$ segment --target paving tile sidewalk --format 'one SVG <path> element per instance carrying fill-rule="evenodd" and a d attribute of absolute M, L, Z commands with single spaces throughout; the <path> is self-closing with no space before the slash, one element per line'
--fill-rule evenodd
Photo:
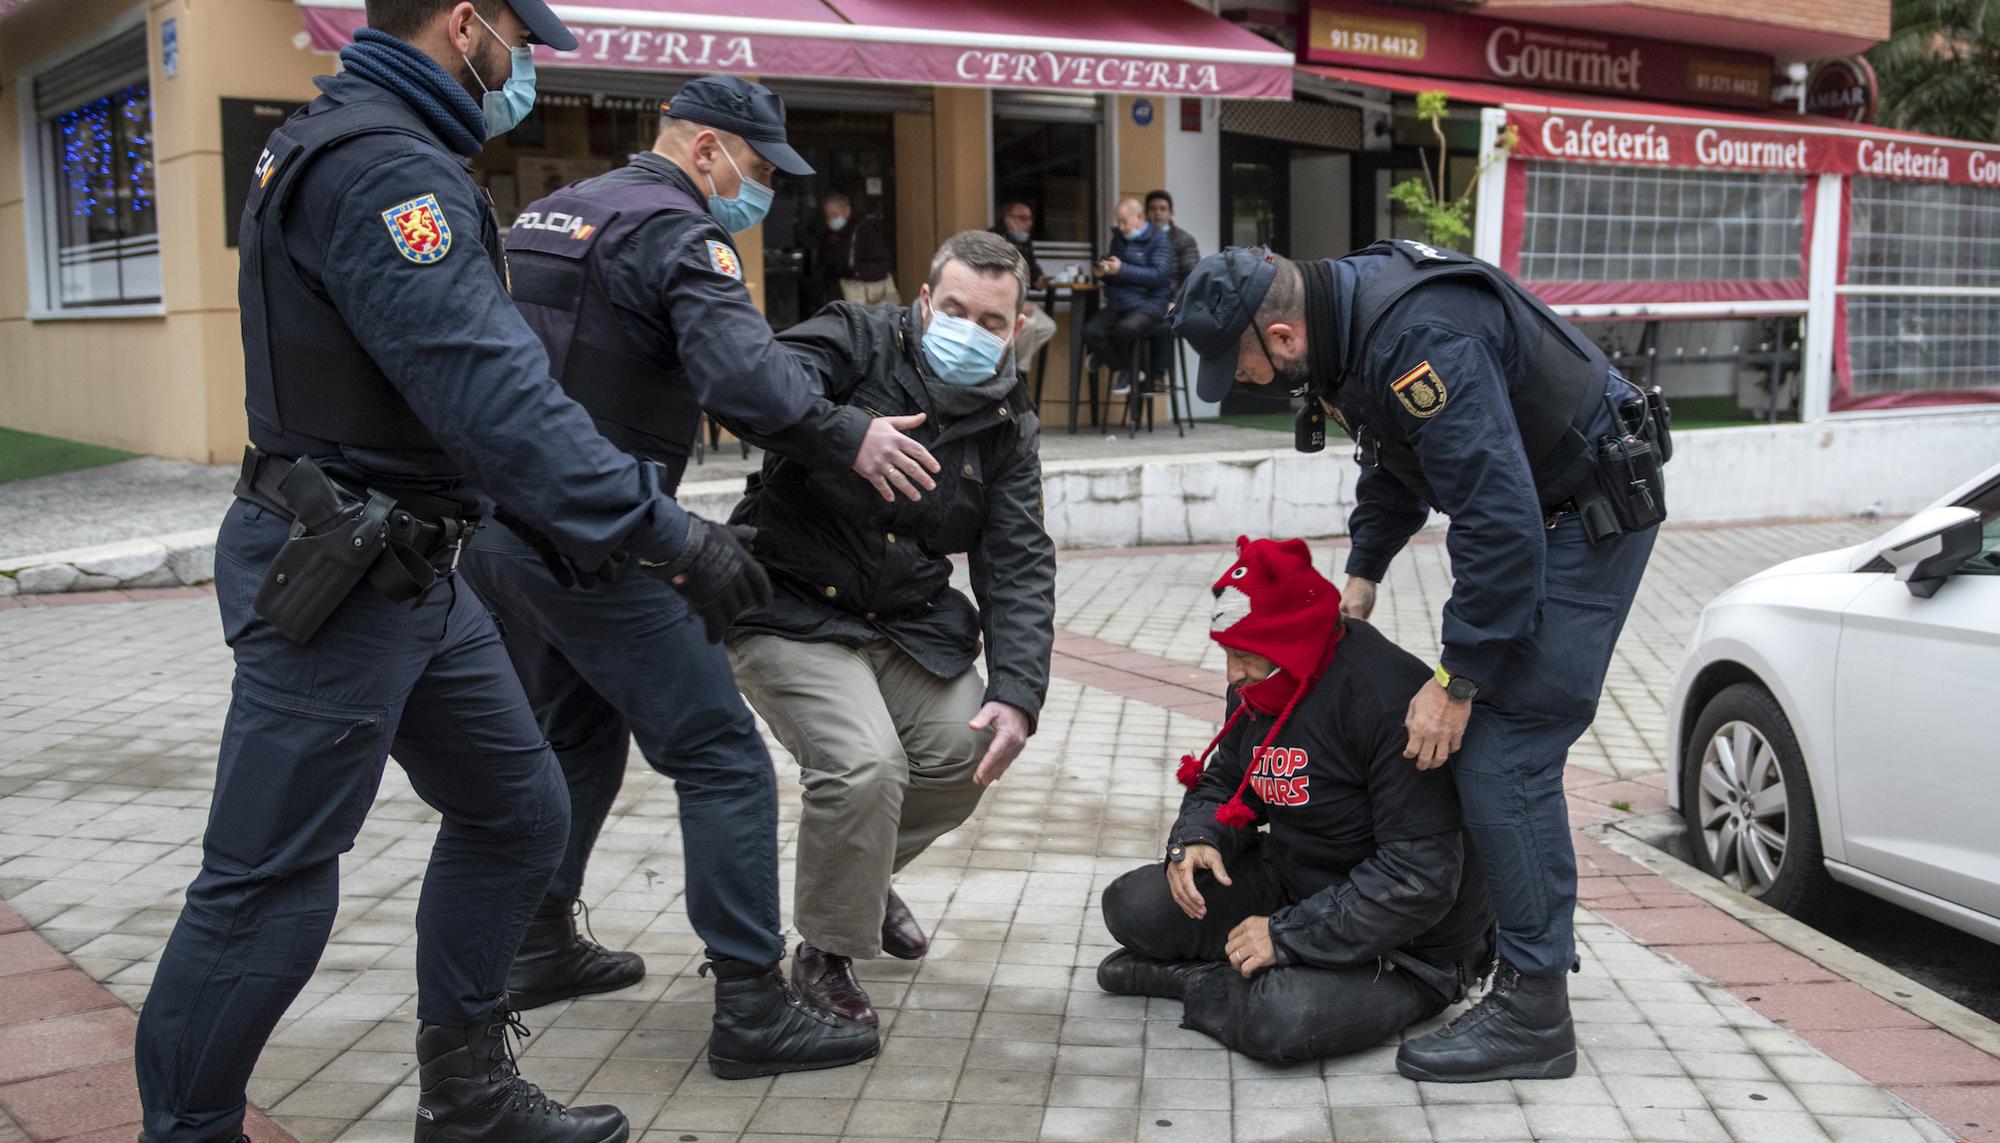
<path fill-rule="evenodd" d="M 1229 1053 L 1178 1026 L 1178 1005 L 1102 995 L 1091 972 L 1108 947 L 1095 899 L 1108 880 L 1155 857 L 1178 798 L 1170 760 L 1212 734 L 1217 659 L 1207 659 L 1204 594 L 1222 559 L 1217 552 L 1137 553 L 1063 561 L 1058 672 L 1039 736 L 974 818 L 898 879 L 902 894 L 935 929 L 934 954 L 922 963 L 871 962 L 863 973 L 884 1016 L 885 1051 L 869 1066 L 732 1084 L 712 1079 L 698 1059 L 711 984 L 693 975 L 699 949 L 685 922 L 676 805 L 669 785 L 635 764 L 586 885 L 599 938 L 646 954 L 653 974 L 634 990 L 537 1011 L 525 1059 L 531 1075 L 558 1096 L 617 1101 L 652 1143 L 753 1139 L 1263 1140 L 1267 1139 L 1914 1140 L 2000 1137 L 1991 1103 L 2000 1064 L 1793 955 L 1585 835 L 1578 836 L 1586 907 L 1578 916 L 1586 972 L 1574 980 L 1584 1065 L 1575 1080 L 1457 1087 L 1408 1083 L 1392 1072 L 1393 1045 L 1328 1063 L 1277 1069 Z M 0 609 L 0 893 L 55 947 L 127 1005 L 139 1004 L 198 853 L 229 671 L 210 600 Z M 392 766 L 372 818 L 343 864 L 343 901 L 332 946 L 261 1062 L 251 1093 L 299 1143 L 407 1139 L 414 1105 L 412 911 L 435 819 Z M 1689 608 L 1721 584 L 1787 554 L 1839 543 L 1840 524 L 1667 535 L 1613 677 L 1615 695 L 1570 776 L 1579 827 L 1660 800 L 1654 733 Z M 1400 564 L 1377 618 L 1420 655 L 1445 587 L 1440 549 L 1419 544 Z M 781 759 L 787 900 L 798 810 L 794 767 Z"/>

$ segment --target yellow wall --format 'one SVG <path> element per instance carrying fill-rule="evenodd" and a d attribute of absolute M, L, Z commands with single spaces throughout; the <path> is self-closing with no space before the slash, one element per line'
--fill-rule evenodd
<path fill-rule="evenodd" d="M 227 245 L 222 191 L 225 177 L 220 158 L 220 97 L 308 99 L 311 76 L 327 69 L 324 59 L 292 46 L 301 28 L 296 8 L 283 0 L 209 0 L 191 8 L 186 0 L 159 0 L 146 10 L 155 123 L 154 150 L 165 316 L 29 321 L 24 190 L 17 101 L 32 96 L 22 72 L 87 40 L 135 7 L 117 0 L 31 0 L 8 18 L 0 42 L 0 420 L 13 427 L 190 460 L 229 461 L 239 453 L 244 439 L 240 339 L 235 300 L 236 258 Z M 179 53 L 178 75 L 164 76 L 159 55 L 160 22 L 175 18 Z"/>

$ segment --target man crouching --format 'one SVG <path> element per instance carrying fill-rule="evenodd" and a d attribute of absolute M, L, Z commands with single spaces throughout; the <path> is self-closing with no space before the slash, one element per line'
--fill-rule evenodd
<path fill-rule="evenodd" d="M 798 837 L 794 922 L 803 939 L 793 963 L 794 985 L 814 1006 L 872 1025 L 879 1019 L 852 968 L 855 959 L 922 957 L 929 939 L 891 886 L 891 876 L 972 815 L 986 787 L 1000 779 L 1032 734 L 1048 685 L 1053 635 L 1055 552 L 1043 523 L 1037 416 L 1015 371 L 1013 343 L 1024 324 L 1027 266 L 1011 244 L 987 231 L 965 231 L 945 241 L 913 306 L 838 303 L 780 335 L 781 344 L 805 361 L 827 399 L 881 417 L 922 444 L 939 467 L 920 490 L 917 467 L 863 484 L 810 434 L 791 429 L 764 443 L 772 450 L 731 520 L 757 529 L 752 552 L 773 579 L 772 601 L 741 616 L 726 644 L 742 691 L 799 763 L 804 790 Z M 973 601 L 952 587 L 952 554 L 965 553 Z M 983 644 L 987 677 L 976 665 Z"/>
<path fill-rule="evenodd" d="M 1340 620 L 1340 593 L 1315 569 L 1305 542 L 1240 539 L 1237 560 L 1215 584 L 1211 636 L 1228 651 L 1229 720 L 1201 758 L 1183 755 L 1179 778 L 1189 789 L 1168 840 L 1167 860 L 1120 876 L 1103 894 L 1104 923 L 1121 947 L 1099 964 L 1097 981 L 1106 992 L 1183 999 L 1186 1025 L 1254 1058 L 1284 1063 L 1341 1054 L 1378 1044 L 1455 1003 L 1492 960 L 1494 921 L 1483 878 L 1463 835 L 1454 786 L 1443 770 L 1420 771 L 1404 757 L 1406 702 L 1428 671 L 1363 620 Z"/>

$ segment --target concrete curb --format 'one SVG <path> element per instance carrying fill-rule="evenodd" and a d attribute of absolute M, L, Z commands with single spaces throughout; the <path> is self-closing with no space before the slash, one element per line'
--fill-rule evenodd
<path fill-rule="evenodd" d="M 2000 1025 L 1794 918 L 1733 889 L 1620 828 L 1621 823 L 1596 826 L 1585 831 L 1607 847 L 1724 912 L 1763 935 L 1917 1017 L 1991 1055 L 2000 1056 Z"/>
<path fill-rule="evenodd" d="M 0 596 L 185 586 L 212 581 L 217 529 L 206 528 L 102 545 L 13 557 L 0 557 Z"/>

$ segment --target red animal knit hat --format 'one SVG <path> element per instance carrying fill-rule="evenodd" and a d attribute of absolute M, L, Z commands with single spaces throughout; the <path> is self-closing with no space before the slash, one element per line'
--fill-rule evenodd
<path fill-rule="evenodd" d="M 1238 558 L 1215 583 L 1211 637 L 1222 646 L 1267 657 L 1293 682 L 1290 695 L 1262 745 L 1270 745 L 1294 709 L 1330 665 L 1341 634 L 1339 590 L 1313 567 L 1310 550 L 1304 541 L 1238 538 Z M 1184 753 L 1176 778 L 1192 789 L 1218 742 L 1251 704 L 1245 700 L 1199 757 Z M 1252 769 L 1248 763 L 1233 797 L 1216 811 L 1217 822 L 1237 829 L 1254 822 L 1254 813 L 1242 802 Z"/>

